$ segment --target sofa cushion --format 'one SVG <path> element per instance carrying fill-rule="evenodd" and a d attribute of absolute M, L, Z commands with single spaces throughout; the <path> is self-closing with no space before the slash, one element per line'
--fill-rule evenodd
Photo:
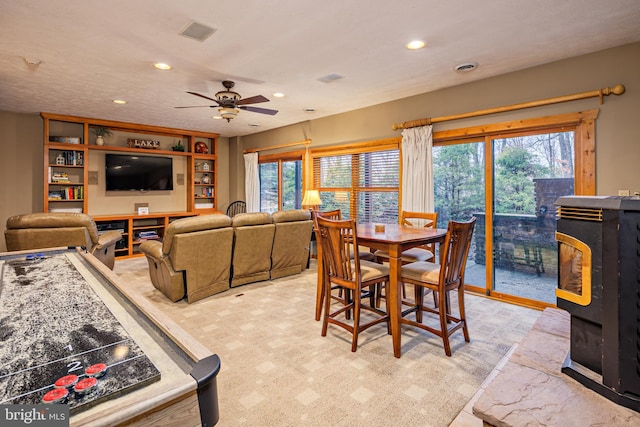
<path fill-rule="evenodd" d="M 257 212 L 253 213 L 243 213 L 237 214 L 233 217 L 232 222 L 233 227 L 249 226 L 253 225 L 272 224 L 272 218 L 270 214 L 265 212 Z"/>

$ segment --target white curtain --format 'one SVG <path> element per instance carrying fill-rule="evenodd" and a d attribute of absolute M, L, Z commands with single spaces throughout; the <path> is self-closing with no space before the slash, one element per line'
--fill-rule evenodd
<path fill-rule="evenodd" d="M 402 133 L 402 210 L 416 212 L 435 212 L 434 197 L 432 152 L 432 125 L 405 129 Z"/>
<path fill-rule="evenodd" d="M 246 208 L 247 212 L 260 212 L 260 187 L 259 176 L 258 153 L 248 153 L 244 154 L 245 168 L 245 186 Z"/>

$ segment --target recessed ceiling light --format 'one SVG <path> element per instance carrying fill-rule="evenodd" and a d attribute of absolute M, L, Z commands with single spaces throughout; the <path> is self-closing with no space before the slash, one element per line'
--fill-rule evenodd
<path fill-rule="evenodd" d="M 281 98 L 285 96 L 284 93 L 279 92 L 275 92 L 274 94 L 273 92 L 273 96 L 279 98 Z"/>
<path fill-rule="evenodd" d="M 304 108 L 303 111 L 307 113 L 312 113 L 316 111 L 314 108 L 308 107 L 309 108 Z"/>
<path fill-rule="evenodd" d="M 258 127 L 261 125 L 254 123 L 249 123 L 248 125 L 251 127 Z"/>
<path fill-rule="evenodd" d="M 474 70 L 480 65 L 476 62 L 467 62 L 469 63 L 464 63 L 456 65 L 453 69 L 457 72 L 462 72 L 460 73 L 469 72 Z"/>
<path fill-rule="evenodd" d="M 114 99 L 112 102 L 116 104 L 126 104 L 127 102 L 127 101 L 119 99 Z"/>
<path fill-rule="evenodd" d="M 157 69 L 162 70 L 171 70 L 172 68 L 169 64 L 163 63 L 154 63 L 154 67 Z"/>
<path fill-rule="evenodd" d="M 424 47 L 425 46 L 425 42 L 420 40 L 416 40 L 409 42 L 406 46 L 407 49 L 414 50 L 420 49 Z"/>

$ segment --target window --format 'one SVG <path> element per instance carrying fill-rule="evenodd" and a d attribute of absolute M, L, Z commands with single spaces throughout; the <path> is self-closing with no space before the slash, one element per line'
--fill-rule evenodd
<path fill-rule="evenodd" d="M 299 153 L 290 153 L 277 155 L 266 156 L 259 158 L 260 200 L 260 211 L 272 213 L 279 210 L 283 210 L 300 209 L 303 195 L 303 186 L 302 155 Z"/>
<path fill-rule="evenodd" d="M 388 144 L 375 146 L 345 148 L 331 152 L 312 154 L 313 164 L 314 187 L 320 191 L 322 203 L 321 210 L 341 209 L 343 218 L 353 218 L 360 222 L 398 223 L 399 183 L 400 178 L 399 157 L 399 150 L 396 143 L 392 145 Z"/>

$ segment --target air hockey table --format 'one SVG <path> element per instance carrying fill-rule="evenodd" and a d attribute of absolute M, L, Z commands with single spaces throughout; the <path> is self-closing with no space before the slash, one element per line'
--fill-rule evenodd
<path fill-rule="evenodd" d="M 79 248 L 57 248 L 47 250 L 15 252 L 0 254 L 0 404 L 67 404 L 70 412 L 70 426 L 152 425 L 157 426 L 214 426 L 219 418 L 216 377 L 220 368 L 220 358 L 195 340 L 177 324 L 138 295 L 127 292 L 127 285 L 97 259 Z"/>

